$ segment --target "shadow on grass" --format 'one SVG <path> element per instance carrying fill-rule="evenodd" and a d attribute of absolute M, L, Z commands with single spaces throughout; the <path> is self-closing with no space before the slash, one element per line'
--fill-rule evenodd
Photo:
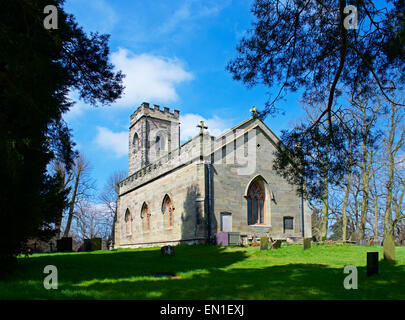
<path fill-rule="evenodd" d="M 122 250 L 107 252 L 79 253 L 53 254 L 34 255 L 28 258 L 20 258 L 15 272 L 5 281 L 0 281 L 0 299 L 19 298 L 27 299 L 56 297 L 61 298 L 69 298 L 71 289 L 76 290 L 75 284 L 107 279 L 111 281 L 131 278 L 152 277 L 157 273 L 175 273 L 188 272 L 199 269 L 223 268 L 247 258 L 246 252 L 242 251 L 225 252 L 226 248 L 211 246 L 189 246 L 185 245 L 175 247 L 176 256 L 161 256 L 160 248 L 137 249 L 136 251 Z M 54 292 L 43 289 L 43 281 L 46 276 L 43 271 L 46 265 L 55 265 L 58 271 L 59 289 Z M 73 298 L 92 298 L 87 295 L 82 295 L 75 292 Z M 68 289 L 69 293 L 63 294 L 63 289 Z"/>
<path fill-rule="evenodd" d="M 208 272 L 194 275 L 190 278 L 170 279 L 159 281 L 148 279 L 137 279 L 133 281 L 124 279 L 111 283 L 96 282 L 88 285 L 86 289 L 95 293 L 116 292 L 115 298 L 120 299 L 250 299 L 376 299 L 405 299 L 405 294 L 403 290 L 405 272 L 404 268 L 382 262 L 380 266 L 381 274 L 370 277 L 366 277 L 366 267 L 358 267 L 358 290 L 344 290 L 343 282 L 346 275 L 341 268 L 329 268 L 323 265 L 315 264 L 290 264 L 259 269 L 234 269 L 230 270 L 212 269 Z M 97 298 L 109 298 L 104 294 L 100 294 Z"/>
<path fill-rule="evenodd" d="M 366 267 L 358 267 L 358 290 L 344 290 L 343 282 L 347 274 L 343 274 L 343 268 L 334 268 L 319 264 L 293 263 L 261 267 L 248 264 L 246 268 L 237 268 L 230 266 L 249 257 L 245 249 L 229 251 L 222 247 L 210 246 L 176 246 L 176 257 L 161 257 L 159 248 L 141 250 L 57 255 L 46 255 L 22 259 L 18 270 L 7 283 L 0 283 L 0 298 L 5 299 L 15 298 L 22 299 L 405 299 L 404 287 L 405 266 L 380 260 L 380 273 L 371 277 L 366 277 Z M 44 278 L 43 267 L 49 264 L 58 266 L 59 286 L 58 290 L 44 290 L 42 282 Z M 177 274 L 175 278 L 157 278 L 152 275 L 163 272 Z"/>

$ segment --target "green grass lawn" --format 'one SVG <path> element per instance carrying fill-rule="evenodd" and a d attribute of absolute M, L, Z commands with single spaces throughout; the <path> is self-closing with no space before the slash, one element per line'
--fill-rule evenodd
<path fill-rule="evenodd" d="M 159 248 L 71 253 L 35 254 L 27 258 L 23 257 L 19 258 L 18 270 L 6 281 L 0 281 L 0 299 L 405 299 L 405 247 L 396 247 L 396 263 L 389 263 L 382 260 L 383 251 L 381 247 L 363 247 L 352 245 L 314 245 L 304 252 L 301 245 L 283 245 L 279 250 L 262 251 L 256 247 L 176 246 L 174 257 L 161 257 Z M 358 290 L 344 290 L 343 282 L 347 274 L 342 273 L 345 265 L 354 265 L 358 267 Z M 58 290 L 44 290 L 43 281 L 46 276 L 43 272 L 45 265 L 55 265 L 58 269 Z M 380 259 L 380 273 L 371 277 L 366 276 L 366 251 L 378 251 Z M 176 274 L 175 278 L 159 278 L 154 274 L 168 272 Z"/>

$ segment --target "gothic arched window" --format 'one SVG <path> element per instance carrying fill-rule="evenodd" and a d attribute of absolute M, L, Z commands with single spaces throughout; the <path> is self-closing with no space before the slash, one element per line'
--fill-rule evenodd
<path fill-rule="evenodd" d="M 168 214 L 167 215 L 167 224 L 168 228 L 172 228 L 173 226 L 173 219 L 174 221 L 173 212 L 173 207 L 172 202 L 169 196 L 167 195 L 165 195 L 162 208 L 164 215 Z"/>
<path fill-rule="evenodd" d="M 125 223 L 126 230 L 126 234 L 129 235 L 131 234 L 131 214 L 128 208 L 125 213 L 124 219 Z"/>
<path fill-rule="evenodd" d="M 155 144 L 156 152 L 164 151 L 165 149 L 165 139 L 164 135 L 157 135 L 155 139 Z"/>
<path fill-rule="evenodd" d="M 136 151 L 138 150 L 140 146 L 139 143 L 140 143 L 139 141 L 139 137 L 137 133 L 135 133 L 133 137 L 132 146 L 133 144 L 133 150 Z"/>
<path fill-rule="evenodd" d="M 149 206 L 145 203 L 143 203 L 141 211 L 141 217 L 143 220 L 144 231 L 149 231 L 150 229 L 150 215 L 148 207 Z"/>
<path fill-rule="evenodd" d="M 248 190 L 247 199 L 248 225 L 256 224 L 264 224 L 265 218 L 265 190 L 258 181 L 254 181 L 250 186 Z"/>

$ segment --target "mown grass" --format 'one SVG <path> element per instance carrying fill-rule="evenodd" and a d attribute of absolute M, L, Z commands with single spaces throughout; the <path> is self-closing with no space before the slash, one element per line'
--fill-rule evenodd
<path fill-rule="evenodd" d="M 176 246 L 174 257 L 161 257 L 159 248 L 73 253 L 37 254 L 28 258 L 20 257 L 17 271 L 7 281 L 0 281 L 0 299 L 405 299 L 405 247 L 396 247 L 396 263 L 389 263 L 382 260 L 383 251 L 381 247 L 363 247 L 352 245 L 316 245 L 305 251 L 298 245 L 283 245 L 279 250 L 262 251 L 256 247 Z M 58 290 L 44 290 L 43 281 L 46 276 L 43 272 L 45 265 L 55 265 L 58 269 Z M 358 269 L 358 290 L 344 290 L 343 282 L 347 274 L 342 273 L 345 265 L 355 265 Z M 380 273 L 371 277 L 366 276 L 366 251 L 378 251 L 380 259 Z M 175 278 L 158 278 L 154 274 L 168 272 L 176 274 Z"/>

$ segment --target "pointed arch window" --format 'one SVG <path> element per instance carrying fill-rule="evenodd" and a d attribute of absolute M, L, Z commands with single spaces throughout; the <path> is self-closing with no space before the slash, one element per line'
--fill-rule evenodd
<path fill-rule="evenodd" d="M 254 181 L 248 189 L 247 199 L 248 225 L 260 224 L 264 224 L 265 218 L 265 191 L 261 184 L 258 181 Z"/>
<path fill-rule="evenodd" d="M 129 235 L 131 234 L 131 214 L 128 208 L 125 213 L 124 219 L 125 223 L 126 234 Z"/>
<path fill-rule="evenodd" d="M 140 146 L 139 137 L 137 133 L 135 133 L 133 137 L 132 146 L 133 144 L 133 150 L 134 152 L 138 150 Z"/>
<path fill-rule="evenodd" d="M 172 228 L 173 226 L 173 222 L 174 218 L 173 213 L 173 207 L 172 202 L 169 196 L 167 195 L 165 195 L 163 202 L 163 207 L 162 205 L 163 212 L 166 216 L 167 213 L 167 224 L 168 228 Z"/>
<path fill-rule="evenodd" d="M 158 153 L 165 150 L 165 136 L 162 134 L 160 134 L 156 136 L 155 140 L 155 144 L 156 152 Z"/>
<path fill-rule="evenodd" d="M 144 231 L 149 231 L 150 229 L 150 215 L 148 205 L 145 203 L 143 203 L 141 211 L 141 217 L 143 220 Z"/>

